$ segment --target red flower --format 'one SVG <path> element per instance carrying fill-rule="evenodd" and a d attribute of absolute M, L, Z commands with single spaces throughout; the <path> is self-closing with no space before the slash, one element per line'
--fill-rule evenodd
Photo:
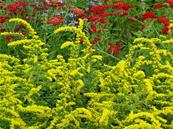
<path fill-rule="evenodd" d="M 5 37 L 5 40 L 8 41 L 13 39 L 13 36 L 11 35 L 9 35 Z"/>
<path fill-rule="evenodd" d="M 118 2 L 111 8 L 116 9 L 122 9 L 126 4 L 126 2 Z"/>
<path fill-rule="evenodd" d="M 48 7 L 44 6 L 39 6 L 34 3 L 31 3 L 30 6 L 31 6 L 37 10 L 48 10 Z"/>
<path fill-rule="evenodd" d="M 5 9 L 12 13 L 16 13 L 17 10 L 23 10 L 24 7 L 27 6 L 27 5 L 29 3 L 25 2 L 20 1 L 22 2 L 15 2 L 6 6 Z"/>
<path fill-rule="evenodd" d="M 84 11 L 82 9 L 78 8 L 75 8 L 70 11 L 79 17 L 83 17 L 84 15 Z"/>
<path fill-rule="evenodd" d="M 64 6 L 66 4 L 62 2 L 55 2 L 53 1 L 49 2 L 51 1 L 45 3 L 47 4 L 45 5 L 50 6 L 56 6 L 54 7 L 59 6 Z"/>
<path fill-rule="evenodd" d="M 117 16 L 121 15 L 122 11 L 117 11 L 119 12 L 114 12 L 114 15 Z"/>
<path fill-rule="evenodd" d="M 106 24 L 106 17 L 105 19 L 104 17 L 100 19 L 99 22 L 101 24 Z"/>
<path fill-rule="evenodd" d="M 173 4 L 173 0 L 167 0 L 166 2 L 170 4 Z"/>
<path fill-rule="evenodd" d="M 146 12 L 142 15 L 142 20 L 151 19 L 152 21 L 155 17 L 156 19 L 155 13 L 150 11 Z"/>
<path fill-rule="evenodd" d="M 157 3 L 155 4 L 154 4 L 153 8 L 157 9 L 160 8 L 165 7 L 164 3 Z"/>
<path fill-rule="evenodd" d="M 118 55 L 121 49 L 121 45 L 119 44 L 110 44 L 112 43 L 108 44 L 109 45 L 108 52 L 114 55 Z"/>
<path fill-rule="evenodd" d="M 0 17 L 0 23 L 2 23 L 6 22 L 6 18 L 2 17 Z"/>
<path fill-rule="evenodd" d="M 101 39 L 99 37 L 95 37 L 93 40 L 91 45 L 90 48 L 91 48 Z"/>
<path fill-rule="evenodd" d="M 90 16 L 88 17 L 89 21 L 94 22 L 98 21 L 100 18 L 99 16 Z"/>
<path fill-rule="evenodd" d="M 20 32 L 24 35 L 28 34 L 25 32 L 24 32 Z"/>
<path fill-rule="evenodd" d="M 93 41 L 92 40 L 92 45 L 96 44 L 100 39 L 99 37 L 95 37 Z"/>
<path fill-rule="evenodd" d="M 97 28 L 96 25 L 91 25 L 90 30 L 91 33 L 96 33 L 97 32 Z"/>
<path fill-rule="evenodd" d="M 165 24 L 167 27 L 169 24 L 169 20 L 165 17 L 167 16 L 162 16 L 157 18 L 157 22 L 161 24 Z"/>
<path fill-rule="evenodd" d="M 173 0 L 168 0 L 165 2 L 169 3 L 170 7 L 173 8 Z"/>
<path fill-rule="evenodd" d="M 15 31 L 19 31 L 20 29 L 25 28 L 25 26 L 21 24 L 19 26 L 18 24 L 15 28 Z"/>
<path fill-rule="evenodd" d="M 27 11 L 28 10 L 22 9 L 20 11 L 21 16 L 22 15 L 24 15 Z"/>
<path fill-rule="evenodd" d="M 50 24 L 55 25 L 55 26 L 60 24 L 64 22 L 64 17 L 62 16 L 55 16 L 53 17 L 48 20 L 49 25 Z"/>
<path fill-rule="evenodd" d="M 90 9 L 89 7 L 89 12 L 95 14 L 99 14 L 105 11 L 105 9 L 109 8 L 109 6 L 107 5 L 98 5 L 94 6 L 93 5 Z"/>
<path fill-rule="evenodd" d="M 110 16 L 111 14 L 112 13 L 107 13 L 103 12 L 99 14 L 99 16 L 104 17 Z"/>
<path fill-rule="evenodd" d="M 130 8 L 134 8 L 134 5 L 130 4 L 128 4 L 125 2 L 118 2 L 111 8 L 116 9 L 120 9 L 128 11 Z"/>
<path fill-rule="evenodd" d="M 168 34 L 169 28 L 169 27 L 165 25 L 163 29 L 162 30 L 163 35 L 164 34 Z"/>
<path fill-rule="evenodd" d="M 81 45 L 84 41 L 81 37 L 80 40 Z"/>

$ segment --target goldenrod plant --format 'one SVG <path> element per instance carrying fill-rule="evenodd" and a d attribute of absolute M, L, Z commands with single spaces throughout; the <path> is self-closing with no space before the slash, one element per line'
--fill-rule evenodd
<path fill-rule="evenodd" d="M 160 38 L 138 38 L 134 40 L 134 45 L 130 50 L 125 59 L 113 66 L 107 65 L 102 63 L 102 56 L 95 53 L 94 49 L 90 47 L 90 41 L 83 31 L 83 20 L 79 19 L 79 27 L 70 26 L 58 28 L 54 32 L 55 35 L 60 32 L 70 31 L 76 34 L 75 41 L 67 41 L 61 45 L 61 49 L 69 49 L 70 54 L 67 60 L 62 55 L 58 55 L 55 59 L 48 60 L 48 50 L 46 47 L 46 43 L 42 41 L 30 24 L 23 20 L 14 18 L 9 22 L 19 22 L 25 25 L 29 32 L 29 36 L 24 36 L 18 33 L 9 32 L 1 33 L 1 35 L 12 35 L 19 36 L 21 40 L 13 41 L 8 43 L 8 47 L 22 46 L 27 52 L 23 59 L 12 55 L 0 54 L 0 128 L 5 129 L 83 129 L 81 128 L 90 129 L 173 129 L 173 61 L 172 46 L 173 40 L 166 37 L 160 36 Z M 81 48 L 80 39 L 83 38 L 83 51 Z"/>

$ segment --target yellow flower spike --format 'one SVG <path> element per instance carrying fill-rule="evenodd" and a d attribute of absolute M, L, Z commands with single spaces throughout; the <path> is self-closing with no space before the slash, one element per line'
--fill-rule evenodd
<path fill-rule="evenodd" d="M 11 35 L 15 36 L 19 36 L 23 37 L 25 36 L 21 33 L 15 32 L 3 32 L 1 33 L 0 34 L 0 35 L 5 36 Z"/>
<path fill-rule="evenodd" d="M 172 22 L 169 26 L 169 28 L 173 28 L 173 24 Z"/>
<path fill-rule="evenodd" d="M 146 87 L 147 93 L 148 91 L 147 100 L 151 100 L 153 95 L 154 95 L 155 92 L 153 90 L 153 82 L 149 79 L 145 79 L 144 82 Z"/>
<path fill-rule="evenodd" d="M 72 26 L 68 26 L 66 27 L 61 27 L 55 30 L 54 33 L 56 34 L 63 31 L 68 31 L 75 32 L 78 36 L 79 37 L 83 38 L 84 42 L 86 43 L 89 48 L 90 46 L 90 42 L 88 38 L 85 34 L 86 33 L 82 32 L 82 30 L 76 27 Z"/>
<path fill-rule="evenodd" d="M 30 39 L 22 39 L 24 40 L 20 40 L 14 41 L 9 43 L 8 46 L 16 46 L 22 44 L 26 44 L 30 43 L 30 44 L 34 42 L 40 42 L 40 40 Z"/>
<path fill-rule="evenodd" d="M 101 61 L 103 57 L 100 55 L 94 55 L 90 58 L 94 59 L 99 60 Z"/>
<path fill-rule="evenodd" d="M 136 38 L 133 43 L 137 44 L 140 43 L 141 43 L 146 39 L 142 37 L 143 38 Z"/>
<path fill-rule="evenodd" d="M 84 23 L 82 19 L 79 19 L 79 24 L 78 28 L 82 30 L 83 28 Z"/>
<path fill-rule="evenodd" d="M 173 30 L 173 20 L 170 20 L 169 31 L 170 33 L 172 28 Z"/>
<path fill-rule="evenodd" d="M 152 38 L 149 40 L 153 43 L 160 43 L 162 41 L 158 38 Z"/>
<path fill-rule="evenodd" d="M 155 117 L 153 113 L 145 112 L 140 112 L 136 114 L 131 113 L 126 119 L 124 122 L 127 123 L 125 122 L 135 121 L 135 119 L 140 119 L 141 117 L 147 120 L 149 120 L 150 120 L 151 124 L 152 125 L 156 127 L 157 129 L 161 129 L 161 124 Z M 149 123 L 147 121 L 145 122 Z"/>
<path fill-rule="evenodd" d="M 173 44 L 173 39 L 169 39 L 169 40 L 162 41 L 163 44 Z"/>
<path fill-rule="evenodd" d="M 28 30 L 31 37 L 32 35 L 32 38 L 39 38 L 34 36 L 37 34 L 37 33 L 28 22 L 22 19 L 18 18 L 12 18 L 8 21 L 11 22 L 18 22 L 22 23 Z"/>
<path fill-rule="evenodd" d="M 145 73 L 142 71 L 140 70 L 135 73 L 133 75 L 134 78 L 145 78 Z"/>
<path fill-rule="evenodd" d="M 105 108 L 104 110 L 103 108 L 103 112 L 101 117 L 99 121 L 99 123 L 102 125 L 106 125 L 104 126 L 108 125 L 109 119 L 111 115 L 112 117 L 113 111 L 111 111 Z"/>
<path fill-rule="evenodd" d="M 67 41 L 63 43 L 60 48 L 63 49 L 70 46 L 74 46 L 74 42 L 68 41 Z"/>
<path fill-rule="evenodd" d="M 166 40 L 166 36 L 164 35 L 159 35 L 159 39 L 164 40 Z"/>

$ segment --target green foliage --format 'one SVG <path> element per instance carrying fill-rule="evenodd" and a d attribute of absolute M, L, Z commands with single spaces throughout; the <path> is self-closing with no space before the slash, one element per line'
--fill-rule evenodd
<path fill-rule="evenodd" d="M 102 56 L 95 54 L 95 50 L 90 48 L 90 44 L 88 39 L 82 31 L 83 27 L 83 21 L 80 22 L 78 27 L 63 27 L 55 30 L 55 34 L 64 31 L 68 31 L 76 33 L 75 41 L 68 41 L 62 44 L 61 48 L 70 50 L 67 60 L 60 54 L 54 59 L 48 59 L 48 50 L 45 45 L 35 33 L 30 33 L 31 35 L 20 40 L 8 43 L 8 46 L 22 46 L 27 52 L 23 59 L 13 55 L 1 54 L 0 55 L 0 128 L 7 129 L 55 129 L 78 129 L 82 128 L 89 129 L 138 129 L 142 128 L 153 129 L 173 129 L 173 60 L 172 50 L 170 46 L 173 42 L 172 40 L 162 39 L 154 39 L 141 38 L 135 39 L 134 45 L 130 50 L 125 59 L 121 61 L 115 66 L 106 65 L 102 63 Z M 83 49 L 81 50 L 80 38 L 84 38 Z M 24 24 L 33 32 L 35 32 L 33 28 L 27 23 Z M 25 23 L 24 20 L 14 19 L 12 21 Z"/>

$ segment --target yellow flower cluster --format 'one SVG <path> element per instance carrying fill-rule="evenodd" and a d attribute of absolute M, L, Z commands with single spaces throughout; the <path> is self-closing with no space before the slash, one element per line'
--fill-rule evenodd
<path fill-rule="evenodd" d="M 29 52 L 23 58 L 15 57 L 4 54 L 0 54 L 0 122 L 0 128 L 20 129 L 37 129 L 44 128 L 49 129 L 88 128 L 103 129 L 107 128 L 122 129 L 137 129 L 141 128 L 152 129 L 162 129 L 173 128 L 173 100 L 173 52 L 171 46 L 173 41 L 162 36 L 159 38 L 138 38 L 134 40 L 134 46 L 130 50 L 125 59 L 122 60 L 113 66 L 107 65 L 102 63 L 103 56 L 94 54 L 94 49 L 89 50 L 90 44 L 89 39 L 82 30 L 84 25 L 83 20 L 79 19 L 79 27 L 63 27 L 59 28 L 54 31 L 56 34 L 63 31 L 71 31 L 77 34 L 75 41 L 67 41 L 61 45 L 61 49 L 69 47 L 72 54 L 65 60 L 63 56 L 59 55 L 54 59 L 48 59 L 48 51 L 43 42 L 39 39 L 34 30 L 26 21 L 17 18 L 10 20 L 20 22 L 26 26 L 30 32 L 31 38 L 14 41 L 9 43 L 8 46 L 22 45 Z M 78 54 L 80 37 L 84 39 L 85 48 L 82 55 Z M 6 32 L 1 35 L 11 34 L 18 35 L 18 33 Z"/>
<path fill-rule="evenodd" d="M 39 37 L 35 35 L 38 34 L 36 32 L 29 23 L 22 19 L 18 18 L 13 18 L 8 21 L 10 22 L 17 22 L 21 23 L 28 29 L 29 33 L 29 34 L 32 38 L 36 39 Z"/>

